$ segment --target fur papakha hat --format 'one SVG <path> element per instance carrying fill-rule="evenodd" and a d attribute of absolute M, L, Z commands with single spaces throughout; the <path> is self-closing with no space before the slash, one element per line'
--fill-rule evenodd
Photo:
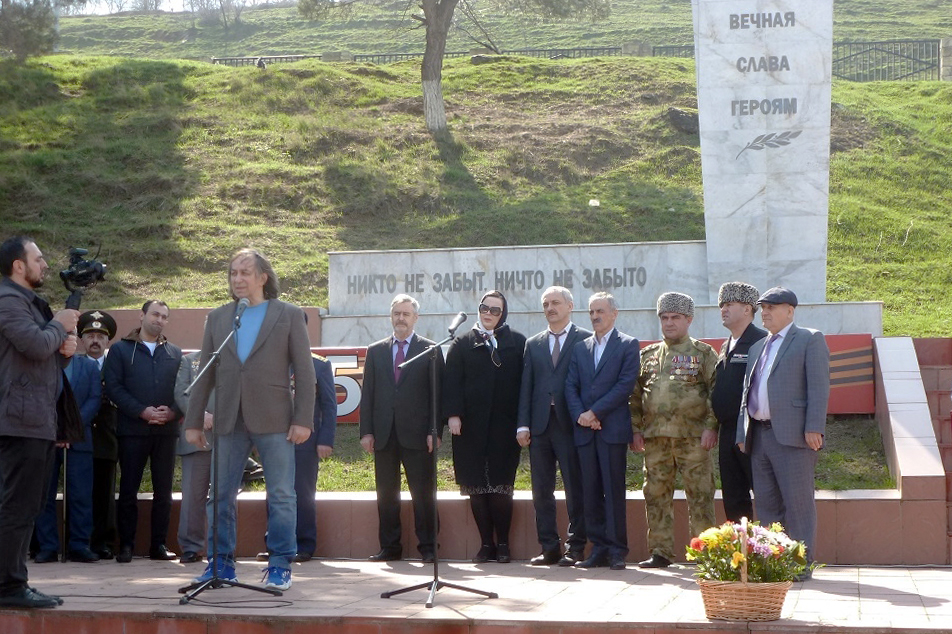
<path fill-rule="evenodd" d="M 692 318 L 694 314 L 694 300 L 686 294 L 674 292 L 666 292 L 659 297 L 657 303 L 657 315 L 668 312 L 678 313 Z"/>
<path fill-rule="evenodd" d="M 724 284 L 719 288 L 718 299 L 718 307 L 726 303 L 734 302 L 747 304 L 752 306 L 755 313 L 758 307 L 757 303 L 760 296 L 759 290 L 752 285 L 741 282 L 729 282 Z"/>

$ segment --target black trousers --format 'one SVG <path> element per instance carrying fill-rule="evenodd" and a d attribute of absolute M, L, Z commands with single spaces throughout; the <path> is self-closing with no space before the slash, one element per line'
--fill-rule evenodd
<path fill-rule="evenodd" d="M 0 596 L 15 594 L 27 587 L 28 578 L 26 560 L 35 520 L 43 509 L 51 475 L 55 444 L 51 441 L 13 436 L 0 436 Z"/>
<path fill-rule="evenodd" d="M 427 450 L 413 450 L 401 446 L 394 434 L 390 438 L 386 447 L 375 449 L 375 478 L 379 524 L 378 534 L 381 548 L 391 550 L 401 549 L 402 528 L 400 518 L 400 465 L 404 468 L 413 504 L 415 531 L 419 543 L 418 548 L 420 552 L 435 552 L 434 520 L 436 513 L 434 500 L 435 480 L 432 457 Z"/>
<path fill-rule="evenodd" d="M 722 488 L 723 503 L 727 519 L 738 523 L 743 516 L 753 521 L 753 505 L 751 495 L 752 481 L 750 456 L 740 451 L 736 443 L 736 422 L 734 425 L 722 424 L 720 430 L 718 459 Z"/>
<path fill-rule="evenodd" d="M 116 539 L 116 472 L 117 462 L 114 460 L 93 458 L 93 529 L 91 537 L 91 548 L 96 551 L 100 550 L 104 547 L 114 548 Z"/>
<path fill-rule="evenodd" d="M 153 490 L 150 549 L 165 544 L 171 514 L 172 488 L 177 437 L 170 435 L 152 435 L 148 436 L 119 436 L 119 461 L 120 473 L 119 496 L 117 506 L 117 523 L 120 545 L 134 547 L 138 515 L 137 498 L 146 463 L 150 462 Z"/>
<path fill-rule="evenodd" d="M 566 539 L 567 550 L 583 551 L 587 540 L 583 517 L 583 494 L 579 459 L 572 432 L 565 433 L 559 430 L 556 414 L 553 409 L 550 414 L 548 427 L 543 434 L 532 434 L 529 449 L 532 496 L 536 519 L 536 526 L 539 543 L 545 551 L 558 549 L 561 542 L 557 527 L 555 491 L 557 465 L 561 472 L 564 488 L 569 521 Z"/>

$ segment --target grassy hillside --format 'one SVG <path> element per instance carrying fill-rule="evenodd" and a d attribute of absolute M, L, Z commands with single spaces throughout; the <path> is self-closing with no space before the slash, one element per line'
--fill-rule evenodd
<path fill-rule="evenodd" d="M 88 54 L 159 58 L 202 58 L 226 56 L 318 53 L 341 50 L 359 53 L 420 52 L 423 48 L 423 31 L 402 12 L 407 3 L 395 0 L 388 7 L 363 9 L 351 18 L 311 22 L 300 18 L 296 8 L 249 8 L 241 15 L 241 24 L 227 32 L 218 24 L 203 24 L 188 14 L 131 15 L 72 17 L 61 20 L 62 50 Z M 491 9 L 493 1 L 479 2 L 486 25 L 500 49 L 545 48 L 591 46 L 620 46 L 623 42 L 640 41 L 656 44 L 692 44 L 691 0 L 630 0 L 613 2 L 611 18 L 595 23 L 586 20 L 549 22 Z M 952 15 L 945 0 L 834 0 L 834 38 L 855 41 L 952 37 Z M 447 50 L 469 50 L 474 44 L 457 29 L 451 32 Z"/>
<path fill-rule="evenodd" d="M 513 58 L 479 66 L 457 59 L 446 64 L 445 88 L 454 142 L 439 146 L 423 131 L 416 62 L 377 67 L 316 62 L 237 69 L 203 63 L 55 56 L 17 67 L 0 64 L 0 219 L 5 232 L 27 231 L 56 259 L 70 245 L 102 244 L 110 279 L 95 292 L 97 306 L 134 306 L 146 295 L 161 295 L 177 305 L 212 305 L 224 299 L 223 259 L 236 247 L 252 243 L 272 254 L 290 300 L 314 305 L 326 302 L 326 250 L 683 239 L 704 237 L 697 136 L 678 132 L 667 122 L 667 108 L 695 106 L 693 63 L 684 60 L 624 58 L 553 61 Z M 887 302 L 886 330 L 888 334 L 952 335 L 950 286 L 952 241 L 952 194 L 947 164 L 952 150 L 952 86 L 935 83 L 835 84 L 828 293 L 832 300 L 882 299 Z M 600 209 L 586 206 L 590 197 L 602 200 Z M 54 298 L 65 293 L 51 284 Z"/>

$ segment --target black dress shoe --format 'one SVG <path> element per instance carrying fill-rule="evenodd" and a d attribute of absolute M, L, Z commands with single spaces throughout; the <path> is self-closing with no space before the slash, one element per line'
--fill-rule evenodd
<path fill-rule="evenodd" d="M 31 588 L 25 587 L 12 594 L 0 596 L 0 607 L 39 608 L 48 608 L 55 607 L 61 603 L 55 598 L 36 592 Z"/>
<path fill-rule="evenodd" d="M 55 551 L 41 551 L 37 553 L 34 561 L 38 564 L 48 563 L 52 563 L 58 561 L 58 553 Z"/>
<path fill-rule="evenodd" d="M 530 559 L 530 564 L 534 566 L 546 566 L 555 564 L 560 562 L 560 557 L 558 549 L 554 549 L 552 550 L 545 550 L 540 554 Z"/>
<path fill-rule="evenodd" d="M 177 554 L 171 551 L 164 545 L 157 546 L 150 549 L 149 556 L 150 560 L 163 561 L 172 561 L 178 558 Z"/>
<path fill-rule="evenodd" d="M 510 563 L 511 561 L 511 556 L 509 546 L 507 543 L 499 543 L 497 547 L 497 552 L 496 561 L 501 564 Z"/>
<path fill-rule="evenodd" d="M 114 558 L 114 554 L 111 548 L 107 546 L 103 546 L 98 548 L 92 548 L 91 550 L 99 556 L 101 560 L 110 560 Z"/>
<path fill-rule="evenodd" d="M 663 556 L 656 554 L 652 554 L 650 558 L 639 562 L 638 566 L 642 568 L 665 568 L 671 565 L 672 562 Z"/>
<path fill-rule="evenodd" d="M 472 559 L 472 563 L 485 563 L 488 561 L 496 559 L 497 555 L 496 547 L 493 545 L 488 545 L 484 544 Z"/>
<path fill-rule="evenodd" d="M 593 554 L 586 559 L 581 561 L 577 561 L 574 565 L 575 567 L 584 568 L 608 567 L 608 560 L 603 556 Z"/>
<path fill-rule="evenodd" d="M 192 551 L 185 551 L 179 559 L 179 563 L 183 564 L 187 564 L 201 562 L 202 558 L 200 554 L 196 552 Z"/>
<path fill-rule="evenodd" d="M 626 563 L 624 559 L 616 559 L 611 561 L 610 566 L 609 566 L 611 570 L 626 570 Z"/>
<path fill-rule="evenodd" d="M 369 561 L 383 562 L 390 561 L 398 561 L 402 559 L 402 550 L 396 549 L 390 549 L 384 548 L 376 554 L 369 557 Z"/>
<path fill-rule="evenodd" d="M 570 550 L 565 553 L 558 562 L 559 567 L 565 567 L 574 566 L 579 561 L 584 559 L 584 550 Z"/>
<path fill-rule="evenodd" d="M 115 558 L 117 563 L 128 563 L 132 561 L 133 555 L 133 551 L 131 546 L 121 546 L 119 551 Z"/>
<path fill-rule="evenodd" d="M 435 560 L 435 555 L 434 551 L 428 550 L 422 550 L 421 553 L 421 557 L 422 563 L 433 563 Z"/>
<path fill-rule="evenodd" d="M 87 547 L 82 549 L 74 550 L 70 550 L 68 554 L 68 559 L 74 562 L 91 563 L 100 561 L 100 557 Z"/>
<path fill-rule="evenodd" d="M 293 562 L 299 563 L 303 563 L 311 560 L 313 556 L 311 553 L 303 552 L 298 552 L 293 558 Z"/>
<path fill-rule="evenodd" d="M 63 605 L 64 601 L 61 597 L 53 595 L 48 595 L 33 587 L 27 588 L 37 595 L 41 597 L 46 597 L 55 601 L 56 601 L 57 605 Z"/>

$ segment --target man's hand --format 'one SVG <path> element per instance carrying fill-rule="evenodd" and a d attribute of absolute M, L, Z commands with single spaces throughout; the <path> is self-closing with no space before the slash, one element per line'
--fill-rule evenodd
<path fill-rule="evenodd" d="M 529 430 L 524 430 L 517 433 L 516 437 L 518 444 L 522 447 L 528 447 L 531 442 L 531 436 Z"/>
<path fill-rule="evenodd" d="M 175 417 L 175 411 L 171 408 L 167 406 L 163 405 L 156 408 L 157 416 L 157 420 L 164 424 L 164 423 L 171 422 Z"/>
<path fill-rule="evenodd" d="M 59 348 L 59 352 L 63 357 L 68 358 L 72 357 L 76 352 L 78 345 L 78 340 L 77 336 L 73 334 L 69 334 Z"/>
<path fill-rule="evenodd" d="M 53 320 L 60 322 L 68 333 L 72 332 L 76 330 L 80 313 L 78 310 L 69 309 L 65 309 L 58 312 L 54 315 Z"/>
<path fill-rule="evenodd" d="M 448 426 L 452 435 L 461 435 L 461 418 L 458 416 L 451 416 L 448 420 Z"/>
<path fill-rule="evenodd" d="M 815 451 L 819 451 L 823 445 L 823 435 L 819 433 L 815 432 L 805 432 L 805 440 L 808 446 Z"/>
<path fill-rule="evenodd" d="M 745 449 L 745 443 L 737 443 L 738 448 L 741 453 L 744 453 Z"/>
<path fill-rule="evenodd" d="M 582 413 L 579 417 L 577 422 L 581 426 L 596 429 L 600 429 L 600 425 L 594 412 L 589 410 Z"/>
<path fill-rule="evenodd" d="M 204 415 L 203 428 L 205 431 L 209 431 L 213 429 L 213 425 L 214 417 L 211 413 L 206 411 Z"/>
<path fill-rule="evenodd" d="M 428 453 L 433 453 L 433 435 L 427 435 L 427 445 Z M 442 443 L 441 439 L 437 436 L 437 442 L 436 446 L 438 450 Z"/>
<path fill-rule="evenodd" d="M 143 410 L 140 414 L 140 418 L 141 418 L 150 424 L 159 424 L 159 417 L 158 408 L 150 406 Z"/>
<path fill-rule="evenodd" d="M 633 452 L 640 453 L 644 451 L 644 437 L 642 433 L 638 432 L 634 432 L 633 439 L 630 445 L 630 448 Z"/>
<path fill-rule="evenodd" d="M 307 427 L 296 425 L 291 425 L 286 439 L 296 445 L 303 443 L 311 436 L 311 430 Z"/>
<path fill-rule="evenodd" d="M 186 429 L 185 432 L 187 442 L 201 449 L 206 449 L 208 445 L 206 437 L 202 430 L 192 429 Z"/>
<path fill-rule="evenodd" d="M 333 447 L 325 445 L 317 445 L 317 455 L 319 459 L 323 460 L 331 456 L 333 452 Z"/>
<path fill-rule="evenodd" d="M 375 448 L 374 438 L 374 434 L 366 434 L 360 438 L 360 445 L 365 451 L 369 453 L 373 453 Z"/>
<path fill-rule="evenodd" d="M 718 432 L 710 429 L 706 429 L 702 431 L 701 442 L 701 446 L 705 451 L 709 451 L 717 445 L 718 439 Z"/>

